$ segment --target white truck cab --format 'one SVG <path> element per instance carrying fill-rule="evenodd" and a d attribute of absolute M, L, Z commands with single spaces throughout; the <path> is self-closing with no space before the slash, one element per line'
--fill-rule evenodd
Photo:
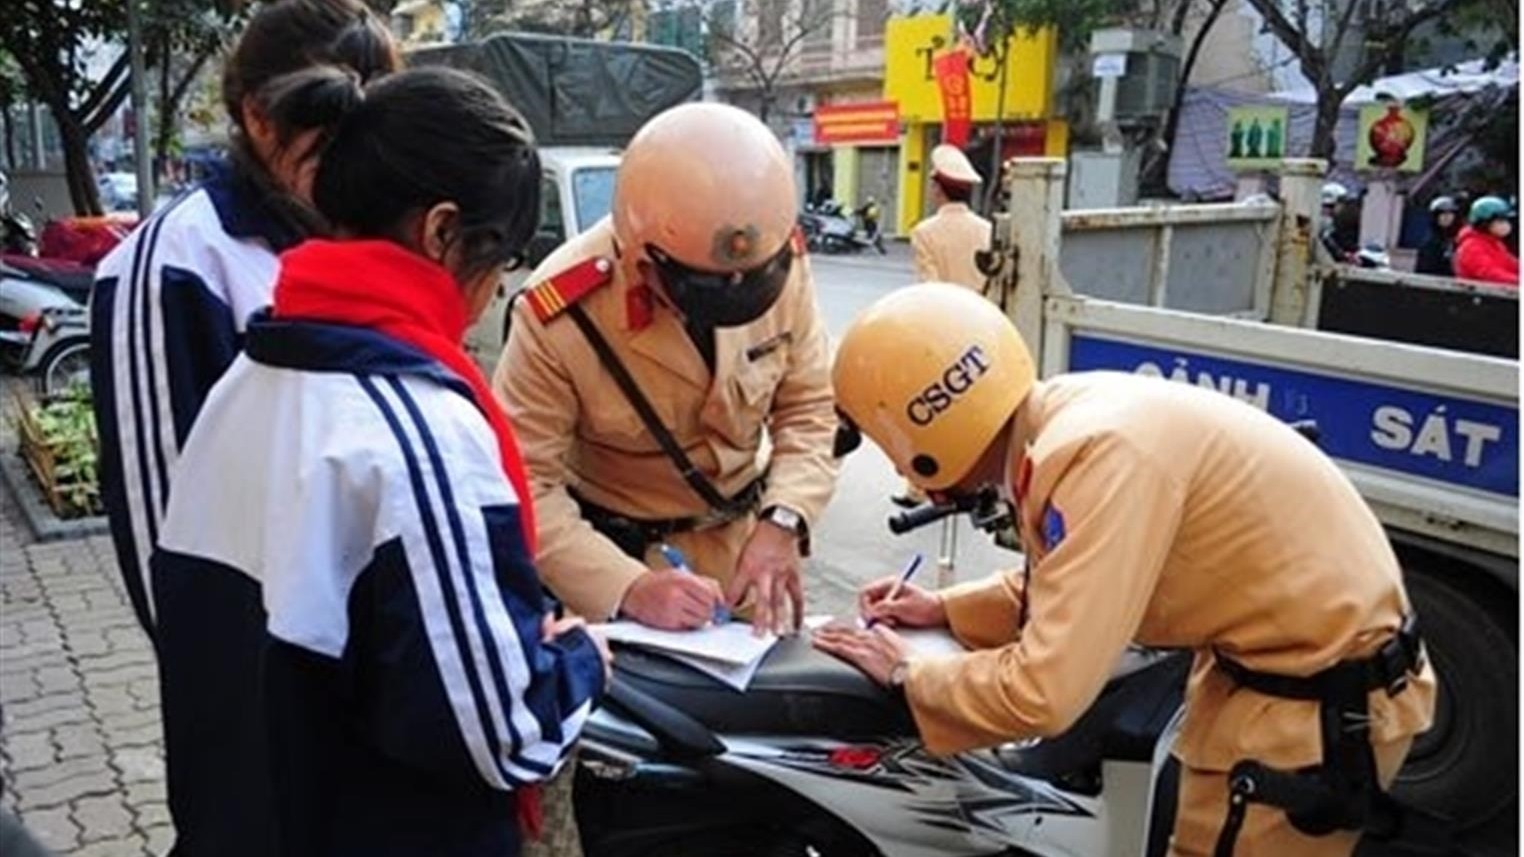
<path fill-rule="evenodd" d="M 621 158 L 617 149 L 603 147 L 546 147 L 539 150 L 543 177 L 541 190 L 539 226 L 527 249 L 524 266 L 505 278 L 497 296 L 467 333 L 466 342 L 468 351 L 489 376 L 494 369 L 506 340 L 510 299 L 521 288 L 535 267 L 564 242 L 578 236 L 610 213 L 615 175 Z"/>

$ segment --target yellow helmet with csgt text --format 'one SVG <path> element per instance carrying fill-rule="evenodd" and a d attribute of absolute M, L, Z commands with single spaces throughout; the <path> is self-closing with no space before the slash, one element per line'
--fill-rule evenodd
<path fill-rule="evenodd" d="M 851 324 L 840 341 L 832 373 L 839 410 L 884 451 L 903 475 L 922 489 L 939 491 L 955 486 L 966 476 L 1026 398 L 1036 381 L 1036 368 L 1027 347 L 1011 321 L 992 303 L 964 287 L 942 283 L 927 283 L 903 288 L 877 301 Z"/>

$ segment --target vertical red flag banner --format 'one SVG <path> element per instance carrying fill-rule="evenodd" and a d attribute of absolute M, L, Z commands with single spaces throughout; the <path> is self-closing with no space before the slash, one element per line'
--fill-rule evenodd
<path fill-rule="evenodd" d="M 942 142 L 962 149 L 967 143 L 971 128 L 972 105 L 969 75 L 969 54 L 966 49 L 960 48 L 943 54 L 933 61 L 933 71 L 939 87 L 943 106 L 943 123 Z"/>

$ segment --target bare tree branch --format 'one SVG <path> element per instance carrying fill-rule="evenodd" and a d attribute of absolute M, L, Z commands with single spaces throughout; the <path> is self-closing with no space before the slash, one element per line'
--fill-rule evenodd
<path fill-rule="evenodd" d="M 1355 11 L 1361 4 L 1356 0 L 1345 0 L 1344 12 L 1339 17 L 1332 43 L 1324 45 L 1325 51 L 1336 54 L 1342 46 L 1352 23 Z"/>
<path fill-rule="evenodd" d="M 1394 29 L 1389 29 L 1384 32 L 1385 49 L 1374 52 L 1360 65 L 1352 76 L 1339 87 L 1339 91 L 1346 95 L 1363 83 L 1374 78 L 1384 67 L 1393 49 L 1391 45 L 1404 43 L 1412 32 L 1426 23 L 1460 7 L 1467 0 L 1441 0 L 1414 12 Z"/>
<path fill-rule="evenodd" d="M 1307 37 L 1305 28 L 1307 9 L 1306 0 L 1297 0 L 1297 15 L 1303 26 L 1296 25 L 1284 15 L 1278 0 L 1248 0 L 1249 4 L 1260 14 L 1267 28 L 1276 36 L 1278 40 L 1297 56 L 1306 75 L 1316 81 L 1323 78 L 1324 63 L 1320 52 L 1315 49 Z"/>

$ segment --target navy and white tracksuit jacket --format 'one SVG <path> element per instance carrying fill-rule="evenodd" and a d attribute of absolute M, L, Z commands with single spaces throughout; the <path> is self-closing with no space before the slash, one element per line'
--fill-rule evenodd
<path fill-rule="evenodd" d="M 248 315 L 269 304 L 278 268 L 277 253 L 297 243 L 302 236 L 267 209 L 257 188 L 226 167 L 219 174 L 150 217 L 99 264 L 90 309 L 93 400 L 101 449 L 99 464 L 102 494 L 124 583 L 141 625 L 154 635 L 146 564 L 159 531 L 178 455 L 207 393 L 237 355 Z"/>
<path fill-rule="evenodd" d="M 501 468 L 497 439 L 461 379 L 424 354 L 368 329 L 257 317 L 249 323 L 245 349 L 209 396 L 181 453 L 181 468 L 151 562 L 172 807 L 184 854 L 196 855 L 508 855 L 518 852 L 513 788 L 548 777 L 570 749 L 604 684 L 595 642 L 582 630 L 542 645 L 541 626 L 547 607 L 520 525 L 518 500 Z"/>

